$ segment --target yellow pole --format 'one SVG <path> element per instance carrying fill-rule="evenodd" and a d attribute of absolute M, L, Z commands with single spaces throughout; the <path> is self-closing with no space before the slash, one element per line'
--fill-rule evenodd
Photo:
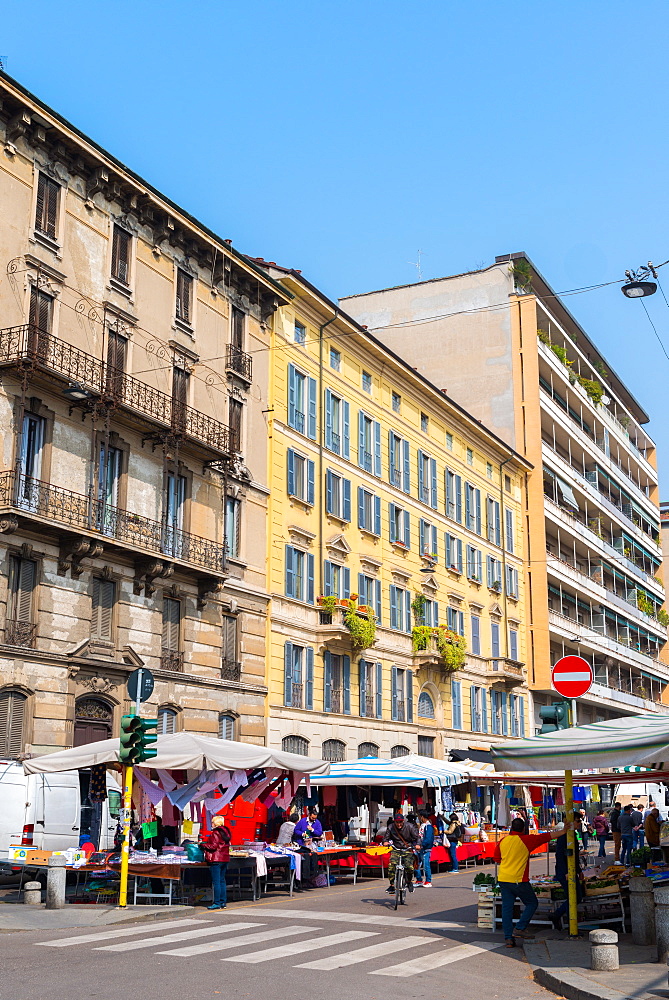
<path fill-rule="evenodd" d="M 573 779 L 573 770 L 565 770 L 565 793 L 567 844 L 567 853 L 568 873 L 567 877 L 568 899 L 569 931 L 570 937 L 578 937 L 578 925 L 576 879 L 576 840 L 574 826 Z"/>
<path fill-rule="evenodd" d="M 133 765 L 124 766 L 123 773 L 123 800 L 122 823 L 123 839 L 121 853 L 120 885 L 119 898 L 119 907 L 127 907 L 128 870 L 129 862 L 130 838 L 132 799 Z"/>

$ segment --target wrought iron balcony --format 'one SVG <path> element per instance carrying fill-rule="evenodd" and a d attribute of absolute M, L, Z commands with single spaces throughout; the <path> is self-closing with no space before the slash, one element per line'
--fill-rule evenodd
<path fill-rule="evenodd" d="M 163 648 L 161 654 L 161 669 L 176 672 L 183 672 L 184 664 L 184 653 L 180 651 Z"/>
<path fill-rule="evenodd" d="M 226 345 L 226 370 L 233 372 L 248 383 L 252 383 L 252 357 L 233 344 Z"/>
<path fill-rule="evenodd" d="M 219 421 L 176 400 L 119 369 L 113 368 L 102 361 L 30 324 L 0 330 L 0 367 L 16 367 L 39 371 L 82 389 L 93 399 L 99 399 L 128 413 L 199 443 L 217 455 L 231 455 L 230 428 Z"/>
<path fill-rule="evenodd" d="M 6 619 L 5 630 L 5 644 L 19 647 L 30 648 L 34 647 L 36 631 L 37 627 L 35 623 L 20 620 Z"/>
<path fill-rule="evenodd" d="M 203 538 L 120 508 L 109 505 L 103 500 L 80 494 L 26 476 L 18 476 L 14 470 L 0 472 L 0 512 L 13 511 L 26 518 L 53 522 L 60 528 L 72 528 L 127 545 L 133 548 L 158 554 L 203 568 L 218 575 L 223 575 L 225 570 L 225 545 Z"/>
<path fill-rule="evenodd" d="M 241 662 L 230 660 L 223 658 L 221 662 L 221 678 L 224 680 L 239 682 L 241 678 Z"/>

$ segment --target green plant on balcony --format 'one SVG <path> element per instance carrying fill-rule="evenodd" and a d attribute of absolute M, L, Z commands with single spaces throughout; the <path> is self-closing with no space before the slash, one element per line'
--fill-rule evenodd
<path fill-rule="evenodd" d="M 604 387 L 598 381 L 587 379 L 577 374 L 576 379 L 578 382 L 584 389 L 589 397 L 596 406 L 600 405 L 604 392 Z"/>
<path fill-rule="evenodd" d="M 509 268 L 510 272 L 513 276 L 516 290 L 522 293 L 530 293 L 532 290 L 532 271 L 530 266 L 525 260 L 519 259 Z"/>
<path fill-rule="evenodd" d="M 565 348 L 559 345 L 555 344 L 549 344 L 550 348 L 556 356 L 561 362 L 565 367 L 569 367 L 569 365 L 574 363 L 568 360 L 567 353 Z"/>
<path fill-rule="evenodd" d="M 412 630 L 412 645 L 414 652 L 418 652 L 427 650 L 430 638 L 434 638 L 437 650 L 444 663 L 446 669 L 450 671 L 460 670 L 464 666 L 466 642 L 465 638 L 454 632 L 443 625 L 437 627 L 422 625 L 417 625 Z"/>
<path fill-rule="evenodd" d="M 623 414 L 617 418 L 619 423 L 626 429 L 628 428 L 630 421 L 629 415 Z"/>
<path fill-rule="evenodd" d="M 329 596 L 322 595 L 317 598 L 317 602 L 319 606 L 325 613 L 332 614 L 336 609 L 340 602 L 336 596 Z"/>
<path fill-rule="evenodd" d="M 660 608 L 657 613 L 656 617 L 659 624 L 665 627 L 669 627 L 669 615 L 664 608 Z"/>
<path fill-rule="evenodd" d="M 418 625 L 424 625 L 424 619 L 426 599 L 421 593 L 416 592 L 413 600 L 411 603 L 411 608 L 414 620 Z"/>
<path fill-rule="evenodd" d="M 343 621 L 351 636 L 352 643 L 356 650 L 362 651 L 368 649 L 374 644 L 376 636 L 376 616 L 370 607 L 358 605 L 352 594 L 348 606 L 344 608 Z"/>
<path fill-rule="evenodd" d="M 593 367 L 603 379 L 607 378 L 609 374 L 601 360 L 598 360 L 593 363 Z"/>
<path fill-rule="evenodd" d="M 655 615 L 655 604 L 645 595 L 643 591 L 636 589 L 636 605 L 639 610 L 646 615 L 653 616 Z"/>
<path fill-rule="evenodd" d="M 537 333 L 538 339 L 545 345 L 550 347 L 550 340 L 548 332 L 538 328 Z"/>

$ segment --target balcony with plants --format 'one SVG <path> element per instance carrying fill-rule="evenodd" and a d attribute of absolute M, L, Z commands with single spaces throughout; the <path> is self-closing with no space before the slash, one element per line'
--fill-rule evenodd
<path fill-rule="evenodd" d="M 375 612 L 370 606 L 358 603 L 358 594 L 351 594 L 349 598 L 341 598 L 334 596 L 320 595 L 317 600 L 319 611 L 319 633 L 324 641 L 342 641 L 350 643 L 354 652 L 361 652 L 372 647 L 376 641 L 377 621 Z"/>

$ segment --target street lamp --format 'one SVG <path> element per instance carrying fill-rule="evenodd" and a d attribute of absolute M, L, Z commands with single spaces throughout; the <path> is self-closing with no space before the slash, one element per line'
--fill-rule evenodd
<path fill-rule="evenodd" d="M 71 382 L 63 391 L 63 395 L 74 401 L 80 402 L 88 399 L 91 397 L 91 393 L 83 386 L 78 383 Z"/>
<path fill-rule="evenodd" d="M 647 265 L 639 268 L 635 271 L 631 270 L 627 270 L 625 274 L 628 279 L 626 283 L 622 285 L 621 290 L 626 297 L 631 298 L 640 298 L 649 296 L 655 293 L 657 289 L 657 285 L 656 281 L 647 280 L 650 275 L 657 280 L 657 272 L 650 260 Z"/>

